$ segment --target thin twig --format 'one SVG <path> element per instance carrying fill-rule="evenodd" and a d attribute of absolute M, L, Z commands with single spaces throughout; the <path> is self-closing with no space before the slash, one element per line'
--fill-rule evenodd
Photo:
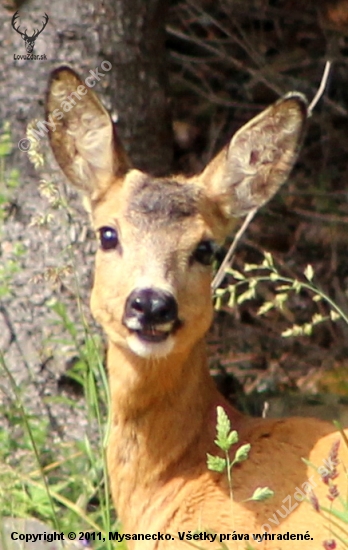
<path fill-rule="evenodd" d="M 325 90 L 330 72 L 331 66 L 331 61 L 326 61 L 326 62 L 322 78 L 318 89 L 315 95 L 308 108 L 308 112 L 310 116 L 312 112 Z"/>
<path fill-rule="evenodd" d="M 250 211 L 236 235 L 215 277 L 214 278 L 211 286 L 213 291 L 220 285 L 225 275 L 226 270 L 231 263 L 233 255 L 239 241 L 243 235 L 258 209 L 258 207 L 256 207 Z M 318 90 L 308 108 L 308 115 L 309 117 L 325 90 L 330 72 L 331 62 L 327 60 L 324 70 L 323 75 Z"/>
<path fill-rule="evenodd" d="M 264 75 L 262 71 L 256 70 L 249 67 L 243 62 L 230 55 L 221 48 L 215 47 L 206 41 L 191 35 L 186 34 L 183 32 L 170 25 L 166 25 L 166 32 L 170 35 L 182 40 L 196 45 L 204 50 L 209 52 L 215 56 L 218 55 L 222 60 L 242 73 L 248 72 L 247 73 L 258 82 L 262 82 L 267 87 L 274 91 L 277 95 L 282 95 L 282 91 L 280 87 L 268 77 L 275 77 L 275 75 Z"/>
<path fill-rule="evenodd" d="M 237 233 L 217 273 L 214 278 L 211 286 L 214 291 L 221 283 L 224 277 L 227 268 L 230 264 L 233 255 L 238 243 L 245 231 L 251 221 L 256 213 L 259 207 L 256 207 L 250 211 L 244 221 L 241 227 Z"/>
<path fill-rule="evenodd" d="M 333 214 L 324 213 L 309 211 L 299 208 L 292 208 L 292 212 L 301 216 L 313 219 L 320 220 L 321 222 L 335 224 L 348 224 L 348 216 L 337 216 Z"/>
<path fill-rule="evenodd" d="M 212 91 L 206 92 L 201 88 L 203 87 L 196 84 L 179 74 L 172 74 L 172 82 L 183 83 L 189 89 L 191 90 L 212 104 L 230 108 L 231 107 L 241 109 L 253 110 L 258 111 L 260 110 L 258 105 L 247 102 L 227 100 L 219 96 Z"/>

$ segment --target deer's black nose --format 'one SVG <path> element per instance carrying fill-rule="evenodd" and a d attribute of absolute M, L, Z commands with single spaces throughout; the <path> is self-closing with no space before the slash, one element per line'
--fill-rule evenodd
<path fill-rule="evenodd" d="M 124 323 L 131 319 L 136 320 L 142 325 L 149 325 L 154 326 L 176 321 L 178 317 L 178 309 L 176 300 L 170 293 L 157 289 L 135 289 L 129 296 L 126 302 L 124 316 Z"/>

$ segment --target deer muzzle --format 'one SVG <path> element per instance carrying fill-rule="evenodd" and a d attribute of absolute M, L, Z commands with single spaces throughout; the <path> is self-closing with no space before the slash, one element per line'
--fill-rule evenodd
<path fill-rule="evenodd" d="M 135 289 L 128 297 L 126 303 L 122 321 L 129 331 L 135 332 L 140 339 L 144 341 L 153 343 L 162 342 L 180 326 L 180 321 L 178 317 L 178 305 L 173 295 L 162 290 L 158 289 L 144 288 L 146 289 Z"/>

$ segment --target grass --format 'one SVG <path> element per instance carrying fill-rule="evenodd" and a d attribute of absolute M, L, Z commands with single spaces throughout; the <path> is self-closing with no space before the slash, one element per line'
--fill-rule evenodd
<path fill-rule="evenodd" d="M 93 548 L 110 548 L 114 547 L 107 539 L 108 532 L 116 530 L 117 526 L 115 522 L 109 495 L 109 490 L 105 462 L 105 447 L 107 420 L 107 408 L 108 392 L 104 369 L 99 357 L 99 350 L 93 337 L 87 334 L 85 345 L 76 349 L 80 355 L 70 374 L 83 387 L 87 408 L 91 437 L 85 435 L 81 440 L 61 445 L 52 446 L 51 429 L 48 419 L 43 416 L 33 416 L 23 405 L 22 393 L 26 389 L 18 387 L 2 356 L 0 366 L 10 382 L 14 397 L 12 408 L 1 412 L 6 415 L 9 429 L 0 431 L 0 516 L 35 517 L 51 525 L 59 532 L 64 531 L 85 532 L 89 530 L 102 533 L 107 542 L 96 540 L 93 544 Z M 62 329 L 68 330 L 69 321 L 61 316 Z M 62 307 L 55 304 L 61 315 Z"/>
<path fill-rule="evenodd" d="M 110 499 L 105 454 L 108 427 L 109 393 L 103 361 L 103 346 L 100 338 L 91 334 L 82 312 L 79 283 L 73 253 L 70 252 L 70 266 L 64 265 L 47 271 L 41 280 L 33 283 L 47 284 L 46 279 L 54 284 L 72 270 L 74 274 L 76 306 L 80 314 L 79 326 L 71 319 L 64 303 L 58 299 L 50 299 L 46 304 L 55 319 L 56 328 L 47 339 L 42 336 L 42 345 L 48 347 L 70 349 L 75 361 L 67 374 L 83 391 L 88 425 L 80 440 L 63 443 L 53 439 L 50 418 L 45 413 L 34 415 L 25 405 L 24 393 L 28 390 L 16 382 L 4 355 L 0 352 L 0 371 L 2 379 L 6 379 L 12 395 L 10 403 L 0 408 L 0 413 L 6 427 L 0 430 L 0 517 L 34 517 L 48 524 L 60 532 L 100 532 L 106 541 L 96 538 L 92 543 L 94 550 L 115 548 L 115 543 L 108 541 L 108 532 L 116 530 L 118 526 Z M 0 133 L 0 234 L 4 228 L 13 194 L 20 185 L 18 173 L 8 168 L 12 146 L 9 128 L 6 124 Z M 58 208 L 65 211 L 66 226 L 61 229 L 69 233 L 70 212 L 66 201 L 51 182 L 42 182 L 40 188 L 49 203 L 48 213 L 32 220 L 32 225 L 43 231 L 50 225 Z M 14 292 L 15 275 L 20 269 L 20 257 L 26 251 L 18 245 L 12 249 L 11 257 L 2 263 L 0 270 L 0 298 L 10 298 Z M 51 399 L 58 401 L 61 406 L 74 407 L 80 406 L 73 398 L 56 396 L 43 399 L 43 406 Z M 38 149 L 32 158 L 42 163 Z"/>

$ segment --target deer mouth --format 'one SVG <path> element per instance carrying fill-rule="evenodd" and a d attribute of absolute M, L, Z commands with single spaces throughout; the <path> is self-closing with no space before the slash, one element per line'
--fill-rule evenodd
<path fill-rule="evenodd" d="M 157 327 L 145 327 L 135 332 L 140 339 L 144 341 L 153 343 L 162 342 L 167 339 L 171 332 L 171 330 L 160 329 Z"/>
<path fill-rule="evenodd" d="M 182 324 L 182 322 L 178 320 L 154 325 L 146 323 L 141 323 L 137 320 L 133 319 L 130 319 L 125 322 L 125 324 L 131 334 L 135 334 L 139 339 L 145 342 L 152 343 L 157 343 L 164 342 L 169 336 L 174 334 Z"/>

